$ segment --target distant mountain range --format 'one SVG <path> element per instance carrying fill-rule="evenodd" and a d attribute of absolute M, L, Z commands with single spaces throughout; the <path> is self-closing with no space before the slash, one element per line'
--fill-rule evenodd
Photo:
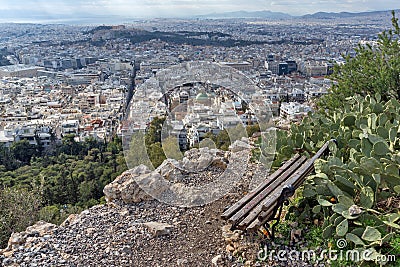
<path fill-rule="evenodd" d="M 300 17 L 305 18 L 324 19 L 345 18 L 360 17 L 377 16 L 390 14 L 391 11 L 387 10 L 385 11 L 381 11 L 361 12 L 356 13 L 348 12 L 341 12 L 337 13 L 331 12 L 319 12 L 312 14 L 308 14 Z M 399 9 L 394 11 L 399 12 Z"/>
<path fill-rule="evenodd" d="M 280 12 L 276 12 L 264 10 L 265 11 L 237 11 L 233 12 L 213 13 L 208 14 L 204 15 L 196 16 L 198 18 L 248 18 L 281 19 L 299 18 L 314 19 L 324 19 L 347 18 L 357 17 L 376 16 L 385 15 L 390 14 L 391 11 L 385 10 L 387 11 L 382 11 L 360 12 L 356 13 L 346 12 L 341 12 L 337 13 L 333 12 L 318 12 L 313 14 L 309 14 L 301 16 L 293 16 L 289 14 Z M 400 12 L 397 9 L 396 12 Z"/>
<path fill-rule="evenodd" d="M 41 11 L 7 10 L 0 10 L 0 23 L 14 22 L 25 23 L 23 22 L 36 23 L 41 23 L 46 24 L 50 23 L 73 24 L 83 24 L 87 25 L 92 24 L 114 24 L 125 23 L 137 19 L 137 18 L 127 16 L 111 15 L 99 15 L 85 12 L 70 14 L 52 14 L 45 11 Z M 377 11 L 353 13 L 347 12 L 334 13 L 330 12 L 318 12 L 313 14 L 309 14 L 301 16 L 293 16 L 289 14 L 281 12 L 276 12 L 265 10 L 260 11 L 237 11 L 231 12 L 213 13 L 202 15 L 184 15 L 180 17 L 169 17 L 171 18 L 194 19 L 219 19 L 242 18 L 246 19 L 255 18 L 276 20 L 295 19 L 329 19 L 352 18 L 373 17 L 390 16 L 390 11 Z M 395 11 L 400 13 L 400 8 Z"/>
<path fill-rule="evenodd" d="M 269 11 L 265 10 L 263 11 L 238 11 L 230 12 L 218 13 L 214 13 L 203 15 L 196 16 L 196 17 L 201 18 L 261 18 L 282 19 L 287 19 L 292 17 L 292 16 L 286 13 Z"/>

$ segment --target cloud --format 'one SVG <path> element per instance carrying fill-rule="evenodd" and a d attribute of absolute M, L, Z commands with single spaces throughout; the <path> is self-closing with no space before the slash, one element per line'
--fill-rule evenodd
<path fill-rule="evenodd" d="M 11 1 L 5 0 L 0 0 L 0 10 L 24 10 L 43 11 L 54 14 L 66 14 L 87 13 L 107 15 L 106 14 L 143 17 L 146 16 L 171 16 L 194 15 L 217 12 L 244 10 L 252 11 L 259 10 L 268 10 L 284 12 L 291 14 L 297 15 L 322 11 L 334 12 L 345 11 L 368 11 L 377 10 L 396 9 L 400 8 L 400 4 L 398 0 L 375 1 L 371 0 L 285 0 L 282 1 L 273 0 L 91 0 L 87 1 L 83 0 L 15 0 Z"/>

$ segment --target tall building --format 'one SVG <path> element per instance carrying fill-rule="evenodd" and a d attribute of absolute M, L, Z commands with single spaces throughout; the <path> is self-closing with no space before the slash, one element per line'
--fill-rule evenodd
<path fill-rule="evenodd" d="M 298 67 L 296 61 L 292 60 L 287 60 L 286 62 L 288 65 L 288 73 L 291 73 L 297 71 Z"/>
<path fill-rule="evenodd" d="M 267 62 L 267 69 L 272 72 L 272 74 L 280 75 L 280 76 L 289 74 L 289 64 L 286 62 L 279 62 L 273 61 L 271 62 Z"/>

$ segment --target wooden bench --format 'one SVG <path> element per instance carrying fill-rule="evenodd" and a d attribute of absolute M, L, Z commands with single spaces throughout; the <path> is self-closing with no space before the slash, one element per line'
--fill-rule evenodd
<path fill-rule="evenodd" d="M 279 223 L 284 203 L 288 206 L 288 198 L 294 195 L 295 190 L 303 183 L 306 178 L 314 169 L 314 162 L 323 155 L 328 152 L 329 143 L 337 140 L 330 140 L 324 144 L 312 158 L 308 159 L 304 156 L 297 154 L 285 163 L 277 170 L 266 178 L 267 179 L 254 190 L 246 195 L 240 200 L 231 206 L 226 208 L 221 217 L 232 224 L 231 230 L 239 229 L 246 231 L 256 231 L 263 226 L 271 238 L 274 239 L 276 225 Z M 275 221 L 270 230 L 267 224 L 271 221 Z"/>

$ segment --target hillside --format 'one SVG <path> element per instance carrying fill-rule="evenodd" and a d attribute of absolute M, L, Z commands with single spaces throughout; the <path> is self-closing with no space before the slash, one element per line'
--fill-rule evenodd
<path fill-rule="evenodd" d="M 236 260 L 226 250 L 226 243 L 224 238 L 233 236 L 220 218 L 223 209 L 241 196 L 253 175 L 253 171 L 249 171 L 255 167 L 243 162 L 239 165 L 248 169 L 247 173 L 227 196 L 210 204 L 192 208 L 178 207 L 165 204 L 154 199 L 141 190 L 135 181 L 145 174 L 156 175 L 165 172 L 166 166 L 152 172 L 143 165 L 126 172 L 117 178 L 103 190 L 109 203 L 102 205 L 97 205 L 79 214 L 73 214 L 59 226 L 43 222 L 39 222 L 20 233 L 14 233 L 9 240 L 7 249 L 0 250 L 0 260 L 1 266 L 180 266 L 212 266 L 212 261 L 217 262 L 218 266 L 231 266 Z M 213 163 L 199 175 L 194 174 L 190 175 L 187 180 L 195 180 L 199 183 L 217 178 L 219 164 Z M 241 150 L 236 152 L 248 159 L 249 150 Z M 209 154 L 209 150 L 205 149 L 198 150 L 194 149 L 202 155 Z M 198 159 L 191 158 L 190 162 L 196 165 L 202 162 Z M 255 252 L 251 255 L 256 256 Z"/>
<path fill-rule="evenodd" d="M 232 12 L 214 13 L 203 15 L 197 16 L 200 18 L 260 18 L 279 19 L 287 19 L 293 17 L 290 15 L 285 13 L 279 12 L 274 12 L 266 10 L 262 10 L 264 11 L 236 11 Z"/>
<path fill-rule="evenodd" d="M 352 18 L 372 18 L 386 16 L 390 18 L 391 14 L 389 10 L 381 11 L 355 12 L 317 12 L 312 14 L 308 14 L 299 16 L 294 16 L 286 13 L 280 12 L 276 12 L 265 10 L 260 11 L 237 11 L 231 12 L 213 13 L 197 16 L 199 18 L 217 18 L 221 19 L 236 18 L 248 18 L 271 19 L 329 19 Z M 397 9 L 396 13 L 400 11 Z"/>

